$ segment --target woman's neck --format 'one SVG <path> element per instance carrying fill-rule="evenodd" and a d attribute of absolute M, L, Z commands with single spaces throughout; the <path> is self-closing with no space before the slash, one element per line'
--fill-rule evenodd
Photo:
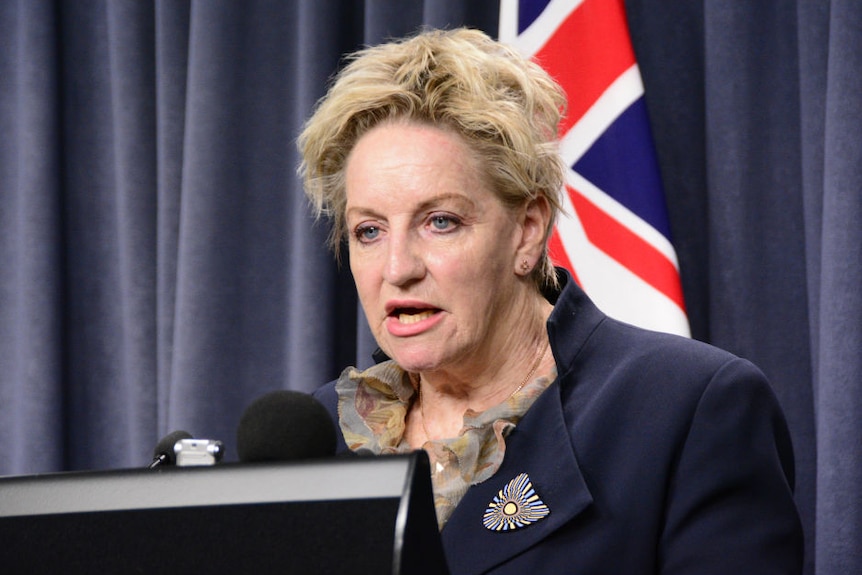
<path fill-rule="evenodd" d="M 414 378 L 419 392 L 408 420 L 408 438 L 419 440 L 419 446 L 426 439 L 437 439 L 457 436 L 463 425 L 463 415 L 469 410 L 480 412 L 506 401 L 531 380 L 547 372 L 553 364 L 546 328 L 547 319 L 553 309 L 552 305 L 542 298 L 505 334 L 499 334 L 503 340 L 485 353 L 466 357 L 458 365 L 451 368 L 417 374 Z"/>

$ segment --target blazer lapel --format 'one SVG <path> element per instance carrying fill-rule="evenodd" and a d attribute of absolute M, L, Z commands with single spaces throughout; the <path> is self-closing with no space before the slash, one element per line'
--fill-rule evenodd
<path fill-rule="evenodd" d="M 590 505 L 593 500 L 579 468 L 564 419 L 558 378 L 536 401 L 507 439 L 507 453 L 501 466 L 493 477 L 469 489 L 441 533 L 451 573 L 482 573 L 534 545 L 565 524 Z M 521 474 L 527 474 L 537 497 L 548 507 L 549 514 L 522 527 L 498 531 L 487 528 L 483 522 L 486 511 L 500 491 Z"/>

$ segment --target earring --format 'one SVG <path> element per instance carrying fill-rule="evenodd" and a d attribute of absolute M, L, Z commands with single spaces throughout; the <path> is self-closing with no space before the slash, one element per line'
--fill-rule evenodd
<path fill-rule="evenodd" d="M 530 265 L 529 263 L 526 259 L 521 262 L 521 268 L 522 272 L 527 273 L 530 269 Z"/>

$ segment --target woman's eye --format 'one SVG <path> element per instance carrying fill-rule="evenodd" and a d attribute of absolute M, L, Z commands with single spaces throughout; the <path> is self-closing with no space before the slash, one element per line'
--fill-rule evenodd
<path fill-rule="evenodd" d="M 380 228 L 376 226 L 370 225 L 361 226 L 355 230 L 355 235 L 358 240 L 367 242 L 368 241 L 372 241 L 378 237 L 380 232 Z"/>
<path fill-rule="evenodd" d="M 435 215 L 431 217 L 430 222 L 434 229 L 438 231 L 448 231 L 456 227 L 459 222 L 457 219 L 451 216 L 441 214 L 439 215 Z"/>

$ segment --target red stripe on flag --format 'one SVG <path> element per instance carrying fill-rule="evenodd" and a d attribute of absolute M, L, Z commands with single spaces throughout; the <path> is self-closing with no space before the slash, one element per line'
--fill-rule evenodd
<path fill-rule="evenodd" d="M 588 238 L 594 245 L 673 301 L 681 310 L 685 311 L 682 289 L 677 269 L 667 257 L 598 207 L 574 188 L 567 186 L 568 193 Z"/>
<path fill-rule="evenodd" d="M 618 77 L 636 63 L 635 57 L 629 36 L 623 0 L 585 0 L 562 23 L 545 45 L 534 55 L 534 59 L 559 82 L 567 94 L 569 105 L 568 112 L 560 125 L 560 133 L 565 134 L 584 114 Z"/>
<path fill-rule="evenodd" d="M 548 243 L 549 257 L 554 265 L 562 267 L 568 270 L 572 275 L 575 282 L 581 285 L 575 269 L 565 249 L 555 225 Z"/>

